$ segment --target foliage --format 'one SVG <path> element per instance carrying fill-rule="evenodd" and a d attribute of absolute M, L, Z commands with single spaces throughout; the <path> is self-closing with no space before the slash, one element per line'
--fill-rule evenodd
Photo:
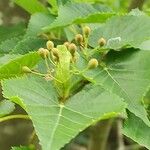
<path fill-rule="evenodd" d="M 88 2 L 66 1 L 62 4 L 61 1 L 47 1 L 52 7 L 46 8 L 43 4 L 36 0 L 15 0 L 15 3 L 22 7 L 32 15 L 26 30 L 24 25 L 20 24 L 12 27 L 0 27 L 0 78 L 2 86 L 4 98 L 9 99 L 0 102 L 0 117 L 10 113 L 14 110 L 14 103 L 20 105 L 27 113 L 31 119 L 43 150 L 56 150 L 60 149 L 82 131 L 91 125 L 95 125 L 99 121 L 124 116 L 127 110 L 127 116 L 122 133 L 145 147 L 150 148 L 149 135 L 150 122 L 144 98 L 149 90 L 150 84 L 150 69 L 149 65 L 150 61 L 150 32 L 149 28 L 150 24 L 150 17 L 146 14 L 136 9 L 127 14 L 120 12 L 116 12 L 107 6 L 93 0 Z M 13 150 L 27 150 L 31 148 L 13 148 Z M 73 43 L 64 43 L 67 40 Z"/>
<path fill-rule="evenodd" d="M 0 102 L 0 117 L 1 117 L 12 112 L 15 108 L 14 103 L 11 103 L 13 102 L 6 100 L 2 100 L 4 101 Z"/>

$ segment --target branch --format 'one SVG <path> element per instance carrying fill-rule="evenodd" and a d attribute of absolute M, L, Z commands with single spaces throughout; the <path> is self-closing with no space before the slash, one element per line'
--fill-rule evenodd
<path fill-rule="evenodd" d="M 122 119 L 120 118 L 118 118 L 117 123 L 117 129 L 118 143 L 118 150 L 125 150 L 124 141 L 122 133 Z"/>
<path fill-rule="evenodd" d="M 143 6 L 143 5 L 146 0 L 132 0 L 128 9 L 130 12 L 132 9 L 139 8 L 141 11 Z"/>
<path fill-rule="evenodd" d="M 112 126 L 113 120 L 114 119 L 108 119 L 110 120 L 105 120 L 101 121 L 94 126 L 92 128 L 92 137 L 89 150 L 104 150 L 106 149 L 108 137 Z"/>
<path fill-rule="evenodd" d="M 6 121 L 14 119 L 25 119 L 30 120 L 29 116 L 28 115 L 24 115 L 21 114 L 17 115 L 13 115 L 7 116 L 0 118 L 0 123 Z"/>

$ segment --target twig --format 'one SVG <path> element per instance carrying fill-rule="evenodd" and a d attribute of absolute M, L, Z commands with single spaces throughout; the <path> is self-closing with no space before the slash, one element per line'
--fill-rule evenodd
<path fill-rule="evenodd" d="M 30 120 L 30 119 L 28 115 L 24 115 L 21 114 L 17 115 L 13 115 L 7 116 L 0 118 L 0 122 L 2 122 L 14 119 L 25 119 Z"/>
<path fill-rule="evenodd" d="M 122 120 L 120 117 L 117 121 L 117 128 L 118 142 L 118 150 L 125 150 L 124 142 L 122 132 L 121 133 L 122 129 Z"/>
<path fill-rule="evenodd" d="M 130 5 L 128 9 L 130 12 L 132 9 L 139 8 L 141 10 L 145 1 L 146 0 L 132 0 Z"/>
<path fill-rule="evenodd" d="M 136 144 L 132 145 L 130 145 L 125 147 L 125 150 L 137 150 L 141 148 L 143 148 L 143 146 Z"/>

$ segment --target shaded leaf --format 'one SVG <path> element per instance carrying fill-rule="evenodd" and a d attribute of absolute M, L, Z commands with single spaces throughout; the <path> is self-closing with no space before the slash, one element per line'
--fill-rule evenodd
<path fill-rule="evenodd" d="M 46 40 L 36 37 L 28 37 L 26 38 L 25 38 L 19 42 L 17 44 L 13 49 L 11 53 L 16 54 L 25 54 L 31 51 L 37 51 L 39 48 L 44 47 L 45 47 Z"/>
<path fill-rule="evenodd" d="M 17 37 L 23 35 L 25 32 L 25 25 L 23 24 L 16 24 L 18 25 L 8 26 L 0 26 L 0 43 L 3 41 L 14 38 L 15 37 Z"/>
<path fill-rule="evenodd" d="M 3 41 L 0 45 L 0 52 L 1 54 L 5 54 L 10 53 L 17 44 L 21 39 L 21 37 L 19 38 L 15 38 L 17 37 L 13 38 Z"/>
<path fill-rule="evenodd" d="M 132 139 L 136 142 L 143 146 L 144 146 L 149 149 L 150 149 L 150 127 L 145 124 L 141 119 L 137 117 L 133 114 L 129 112 L 128 117 L 129 118 L 125 121 L 123 130 L 123 134 Z"/>
<path fill-rule="evenodd" d="M 30 36 L 30 37 L 33 36 L 39 36 L 37 35 L 43 32 L 42 29 L 44 26 L 47 26 L 53 22 L 55 18 L 53 15 L 42 13 L 35 13 L 37 14 L 33 14 L 30 19 L 27 30 L 25 37 Z M 42 21 L 39 20 L 43 19 L 42 20 Z"/>
<path fill-rule="evenodd" d="M 0 102 L 0 117 L 1 117 L 10 113 L 15 109 L 15 107 L 14 103 L 11 103 L 13 102 L 6 100 L 4 100 Z"/>

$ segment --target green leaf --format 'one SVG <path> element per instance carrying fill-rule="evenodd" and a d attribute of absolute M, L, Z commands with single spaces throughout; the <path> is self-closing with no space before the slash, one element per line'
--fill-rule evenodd
<path fill-rule="evenodd" d="M 24 66 L 28 66 L 29 68 L 33 68 L 39 61 L 40 60 L 40 56 L 36 53 L 29 53 L 23 56 L 15 56 L 15 59 L 10 59 L 14 57 L 13 56 L 7 55 L 3 56 L 1 60 L 0 58 L 1 67 L 0 65 L 0 80 L 3 79 L 12 78 L 18 76 L 20 76 L 24 74 L 22 71 L 22 67 Z M 2 60 L 4 60 L 3 66 L 2 64 Z"/>
<path fill-rule="evenodd" d="M 23 24 L 16 24 L 18 25 L 6 26 L 0 26 L 0 43 L 3 41 L 17 37 L 16 38 L 19 36 L 23 35 L 25 32 L 25 25 Z"/>
<path fill-rule="evenodd" d="M 101 119 L 109 118 L 117 115 L 125 109 L 126 105 L 119 97 L 103 89 L 99 86 L 89 86 L 68 100 L 65 105 L 59 104 L 57 96 L 56 91 L 51 83 L 44 80 L 45 79 L 31 78 L 22 78 L 20 79 L 16 79 L 3 81 L 2 84 L 4 97 L 11 99 L 11 100 L 17 96 L 25 104 L 27 113 L 31 116 L 36 132 L 40 140 L 41 145 L 43 150 L 57 150 L 61 148 L 65 144 L 68 142 L 81 131 L 90 125 Z"/>
<path fill-rule="evenodd" d="M 150 50 L 150 40 L 147 40 L 141 43 L 141 44 L 136 47 L 137 48 L 141 49 L 142 50 Z"/>
<path fill-rule="evenodd" d="M 96 83 L 102 85 L 103 87 L 116 94 L 123 98 L 128 104 L 128 109 L 137 116 L 143 120 L 146 124 L 150 126 L 150 123 L 147 117 L 147 113 L 144 107 L 143 101 L 142 100 L 144 96 L 148 90 L 150 85 L 150 66 L 149 68 L 150 60 L 150 51 L 136 51 L 132 49 L 131 49 L 119 52 L 110 52 L 106 58 L 105 63 L 106 66 L 98 68 L 97 75 L 95 73 L 95 79 Z"/>
<path fill-rule="evenodd" d="M 129 113 L 128 115 L 128 119 L 125 121 L 123 130 L 123 134 L 132 139 L 136 142 L 143 146 L 144 146 L 149 149 L 150 149 L 150 127 L 145 124 L 142 120 L 134 115 L 135 114 Z"/>
<path fill-rule="evenodd" d="M 11 53 L 16 54 L 25 54 L 31 51 L 37 51 L 39 48 L 44 47 L 45 47 L 46 40 L 36 37 L 27 37 L 25 38 L 19 42 L 17 44 L 13 49 Z"/>
<path fill-rule="evenodd" d="M 142 11 L 140 11 L 137 7 L 136 9 L 132 9 L 131 12 L 130 11 L 128 15 L 136 16 L 147 15 Z"/>
<path fill-rule="evenodd" d="M 57 0 L 47 0 L 49 4 L 53 7 L 57 7 Z"/>
<path fill-rule="evenodd" d="M 14 0 L 15 3 L 24 9 L 31 14 L 33 14 L 37 12 L 48 12 L 48 11 L 44 5 L 40 2 L 37 0 Z"/>
<path fill-rule="evenodd" d="M 39 49 L 41 47 L 45 47 L 46 40 L 41 38 L 40 35 L 42 35 L 42 30 L 40 29 L 46 25 L 49 25 L 54 20 L 54 16 L 48 14 L 42 13 L 37 13 L 32 15 L 30 20 L 28 26 L 26 33 L 22 40 L 20 40 L 17 44 L 16 42 L 15 48 L 14 46 L 11 53 L 18 54 L 24 54 L 29 52 L 32 51 Z M 40 22 L 38 21 L 41 20 Z M 41 19 L 42 17 L 42 21 Z"/>
<path fill-rule="evenodd" d="M 8 54 L 4 55 L 5 54 L 1 55 L 0 60 L 0 66 L 4 65 L 8 63 L 14 59 L 15 59 L 21 55 L 12 55 Z"/>
<path fill-rule="evenodd" d="M 24 147 L 26 146 L 22 146 L 20 147 L 14 147 L 10 150 L 36 150 L 34 148 Z"/>
<path fill-rule="evenodd" d="M 53 8 L 51 8 L 53 12 L 57 12 L 58 9 L 57 0 L 47 0 L 48 2 L 52 7 Z"/>
<path fill-rule="evenodd" d="M 97 6 L 86 3 L 67 3 L 67 4 L 63 6 L 63 5 L 59 7 L 58 15 L 57 19 L 51 25 L 44 28 L 42 28 L 46 31 L 48 31 L 54 28 L 62 27 L 75 23 L 88 23 L 103 22 L 109 18 L 110 17 L 114 15 L 115 13 L 111 11 L 107 8 L 102 5 L 99 5 Z"/>
<path fill-rule="evenodd" d="M 147 39 L 149 39 L 150 37 L 150 29 L 149 31 L 150 23 L 150 17 L 142 15 L 140 16 L 120 16 L 122 17 L 117 16 L 113 17 L 108 21 L 107 21 L 105 25 L 93 31 L 92 36 L 91 34 L 89 42 L 92 47 L 98 46 L 98 42 L 99 38 L 103 37 L 104 38 L 108 41 L 107 42 L 106 48 L 110 48 L 116 50 L 117 50 L 125 46 L 130 46 L 135 47 Z"/>
<path fill-rule="evenodd" d="M 30 37 L 33 36 L 37 36 L 37 35 L 42 33 L 43 32 L 42 29 L 44 26 L 47 26 L 53 22 L 55 18 L 53 15 L 42 13 L 35 13 L 37 14 L 33 14 L 30 19 L 27 30 L 25 37 L 30 36 Z"/>
<path fill-rule="evenodd" d="M 0 53 L 2 54 L 6 54 L 11 52 L 16 45 L 21 39 L 21 37 L 19 38 L 15 38 L 17 37 L 13 38 L 3 41 L 0 45 Z"/>
<path fill-rule="evenodd" d="M 11 103 L 13 102 L 6 100 L 4 100 L 0 102 L 0 117 L 1 117 L 10 113 L 15 109 L 15 107 L 14 103 Z"/>

